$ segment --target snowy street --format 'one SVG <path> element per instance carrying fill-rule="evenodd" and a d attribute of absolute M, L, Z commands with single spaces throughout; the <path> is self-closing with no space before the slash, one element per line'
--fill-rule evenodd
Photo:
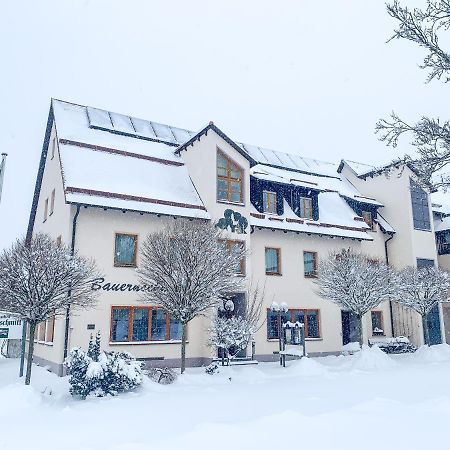
<path fill-rule="evenodd" d="M 420 349 L 415 354 L 388 356 L 375 347 L 358 355 L 309 359 L 291 362 L 284 370 L 274 363 L 261 363 L 257 366 L 222 368 L 219 374 L 207 375 L 202 368 L 190 369 L 172 385 L 163 386 L 146 379 L 143 386 L 136 391 L 113 398 L 89 398 L 85 401 L 76 400 L 69 396 L 67 379 L 59 378 L 40 367 L 34 367 L 31 387 L 25 387 L 17 378 L 18 360 L 0 359 L 0 400 L 2 404 L 0 415 L 1 428 L 9 431 L 0 435 L 0 449 L 24 448 L 43 449 L 124 450 L 159 449 L 213 449 L 248 448 L 270 449 L 284 447 L 327 449 L 377 449 L 381 446 L 390 449 L 444 448 L 448 435 L 447 426 L 450 416 L 450 396 L 448 386 L 450 375 L 450 346 L 444 345 Z"/>

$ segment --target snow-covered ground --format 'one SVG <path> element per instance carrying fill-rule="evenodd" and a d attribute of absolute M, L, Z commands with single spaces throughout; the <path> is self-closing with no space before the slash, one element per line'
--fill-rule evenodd
<path fill-rule="evenodd" d="M 447 448 L 450 413 L 450 346 L 443 345 L 419 350 L 416 354 L 388 356 L 375 347 L 352 356 L 329 357 L 289 362 L 285 369 L 274 363 L 226 368 L 221 368 L 220 374 L 206 375 L 203 369 L 190 369 L 172 385 L 162 386 L 147 380 L 139 390 L 112 398 L 76 400 L 69 396 L 67 379 L 59 378 L 40 367 L 33 367 L 32 387 L 25 387 L 17 380 L 18 360 L 0 359 L 0 449 L 43 449 L 124 450 L 165 449 L 172 450 L 310 448 L 318 450 L 380 449 L 411 450 L 423 448 Z"/>

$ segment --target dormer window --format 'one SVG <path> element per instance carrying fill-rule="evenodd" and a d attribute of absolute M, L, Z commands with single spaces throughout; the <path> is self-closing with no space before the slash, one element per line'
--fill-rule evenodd
<path fill-rule="evenodd" d="M 372 231 L 374 231 L 374 223 L 372 213 L 369 211 L 364 211 L 362 212 L 362 216 L 363 218 L 365 223 L 369 226 Z"/>
<path fill-rule="evenodd" d="M 267 191 L 263 191 L 263 212 L 264 212 L 272 214 L 276 214 L 277 212 L 277 196 L 276 192 Z"/>
<path fill-rule="evenodd" d="M 300 217 L 308 219 L 313 219 L 312 199 L 308 197 L 300 197 L 299 201 L 300 201 L 299 209 L 299 213 Z"/>
<path fill-rule="evenodd" d="M 219 150 L 217 153 L 217 200 L 222 201 L 236 203 L 243 203 L 243 170 L 221 152 Z"/>

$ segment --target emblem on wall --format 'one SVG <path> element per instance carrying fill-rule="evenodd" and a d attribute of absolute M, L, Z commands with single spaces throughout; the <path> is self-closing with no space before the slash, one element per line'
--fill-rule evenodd
<path fill-rule="evenodd" d="M 231 232 L 235 232 L 239 234 L 247 234 L 246 230 L 248 226 L 248 220 L 238 212 L 236 212 L 230 209 L 226 209 L 224 212 L 224 217 L 219 219 L 217 226 L 221 229 L 226 230 L 230 230 Z"/>

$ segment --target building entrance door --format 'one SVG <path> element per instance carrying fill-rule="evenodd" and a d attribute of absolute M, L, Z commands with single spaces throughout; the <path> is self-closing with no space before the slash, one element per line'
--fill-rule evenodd
<path fill-rule="evenodd" d="M 359 323 L 356 316 L 349 311 L 341 311 L 342 329 L 343 346 L 351 342 L 359 342 Z"/>
<path fill-rule="evenodd" d="M 443 318 L 444 324 L 445 340 L 447 344 L 450 344 L 450 306 L 446 305 L 443 305 Z"/>
<path fill-rule="evenodd" d="M 441 344 L 442 342 L 441 329 L 440 320 L 439 305 L 435 305 L 428 315 L 427 318 L 427 322 L 428 330 L 430 345 L 434 345 Z"/>

